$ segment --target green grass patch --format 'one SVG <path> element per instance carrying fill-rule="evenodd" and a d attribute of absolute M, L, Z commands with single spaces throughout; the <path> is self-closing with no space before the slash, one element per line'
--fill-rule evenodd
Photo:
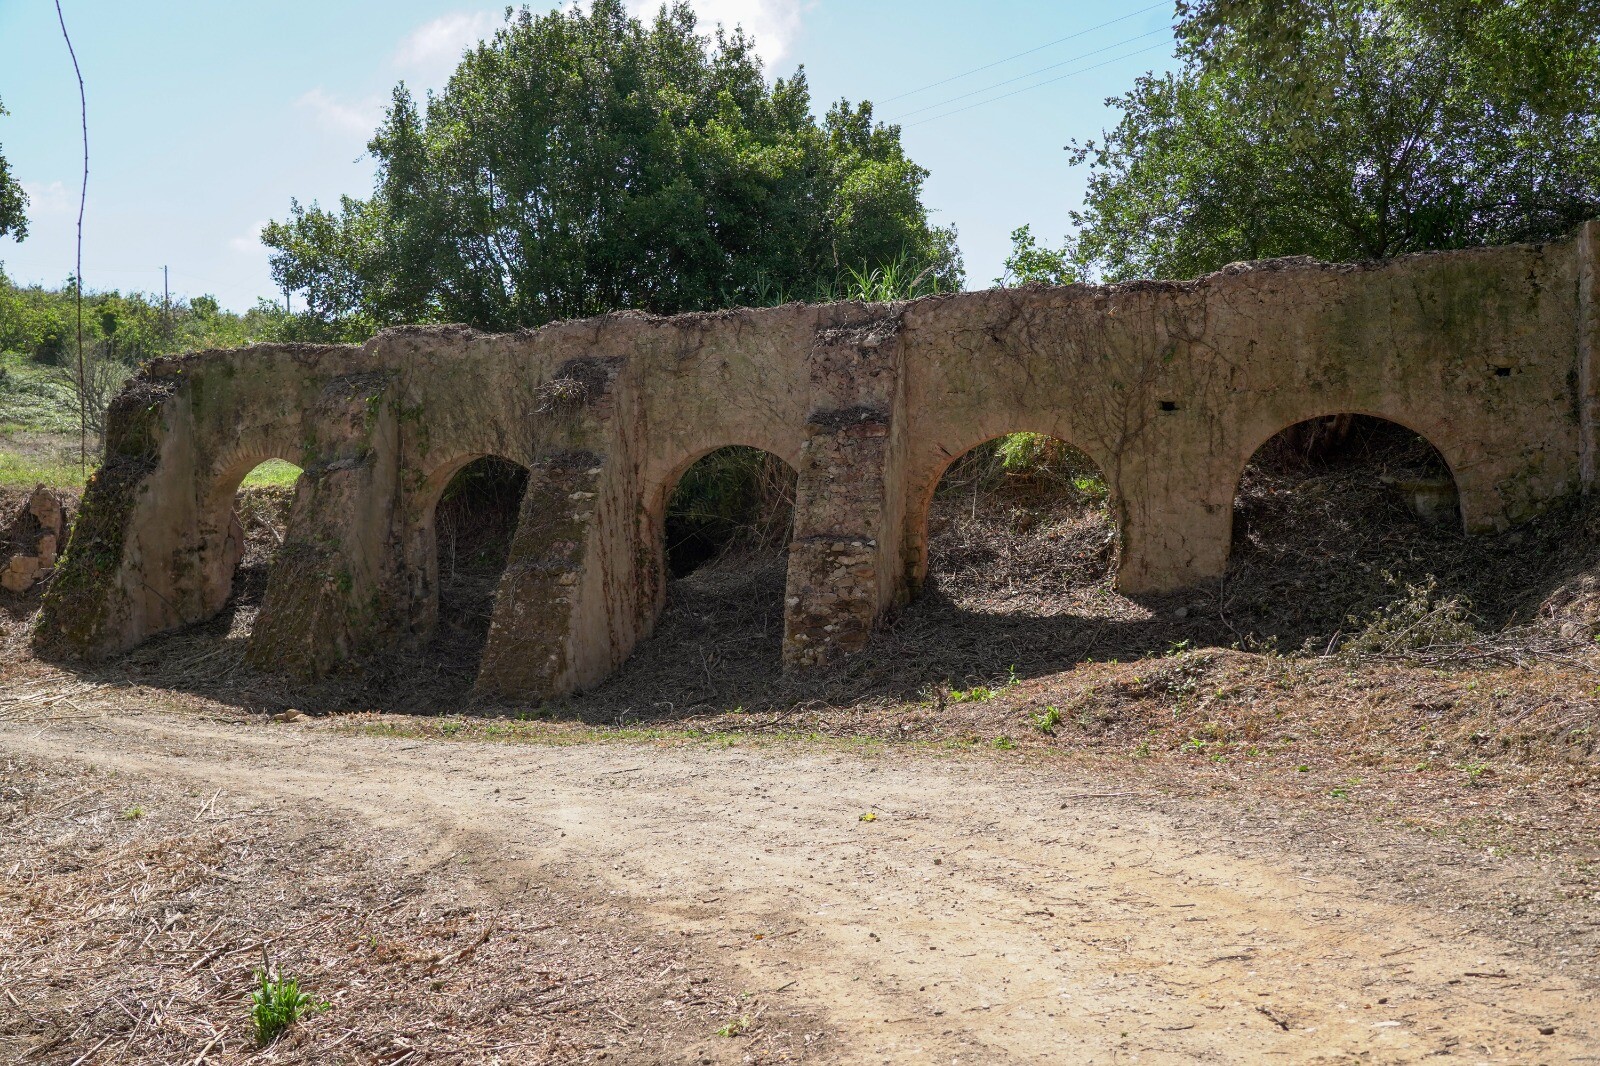
<path fill-rule="evenodd" d="M 29 490 L 40 484 L 55 487 L 81 488 L 85 482 L 83 471 L 77 463 L 55 459 L 36 453 L 34 449 L 12 448 L 12 434 L 0 432 L 0 488 Z M 91 457 L 91 472 L 98 464 L 98 457 Z"/>
<path fill-rule="evenodd" d="M 246 476 L 241 484 L 241 488 L 285 488 L 294 486 L 302 472 L 301 469 L 283 460 L 271 459 L 258 466 Z"/>
<path fill-rule="evenodd" d="M 52 369 L 31 361 L 15 353 L 2 353 L 0 357 L 0 431 L 27 431 L 41 433 L 76 433 L 78 426 L 78 410 L 72 389 L 65 384 L 52 378 Z"/>

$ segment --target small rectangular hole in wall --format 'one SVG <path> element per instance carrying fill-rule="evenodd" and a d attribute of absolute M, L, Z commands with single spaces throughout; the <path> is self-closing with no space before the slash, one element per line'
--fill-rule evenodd
<path fill-rule="evenodd" d="M 1174 401 L 1159 401 L 1159 408 L 1161 412 L 1174 412 L 1178 410 L 1178 404 Z"/>
<path fill-rule="evenodd" d="M 1494 372 L 1497 377 L 1509 377 L 1512 373 L 1512 368 L 1508 367 L 1496 367 Z"/>

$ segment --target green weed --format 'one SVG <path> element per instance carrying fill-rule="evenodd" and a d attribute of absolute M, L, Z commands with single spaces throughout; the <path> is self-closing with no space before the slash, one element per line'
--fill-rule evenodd
<path fill-rule="evenodd" d="M 1043 712 L 1032 715 L 1032 720 L 1034 727 L 1041 732 L 1052 736 L 1056 728 L 1062 720 L 1062 713 L 1056 706 L 1047 706 Z"/>
<path fill-rule="evenodd" d="M 326 1009 L 331 1005 L 317 1000 L 300 989 L 298 979 L 281 975 L 275 980 L 264 967 L 256 972 L 259 987 L 251 993 L 251 1019 L 258 1044 L 265 1046 L 307 1014 Z"/>

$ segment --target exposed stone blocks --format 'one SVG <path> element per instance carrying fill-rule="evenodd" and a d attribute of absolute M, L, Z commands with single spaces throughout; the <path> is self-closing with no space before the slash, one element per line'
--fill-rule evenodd
<path fill-rule="evenodd" d="M 56 564 L 58 542 L 64 526 L 65 512 L 59 497 L 41 485 L 37 487 L 4 534 L 0 536 L 0 588 L 18 595 L 28 593 L 50 576 Z"/>
<path fill-rule="evenodd" d="M 437 613 L 433 511 L 451 474 L 478 456 L 498 455 L 529 468 L 531 482 L 486 646 L 479 690 L 496 698 L 541 699 L 597 683 L 647 637 L 663 601 L 663 508 L 676 479 L 697 458 L 722 445 L 760 446 L 794 465 L 799 474 L 782 654 L 788 668 L 812 667 L 859 649 L 926 573 L 927 509 L 947 464 L 980 442 L 1018 430 L 1054 435 L 1085 451 L 1106 475 L 1122 530 L 1120 588 L 1154 594 L 1217 578 L 1227 563 L 1238 478 L 1255 450 L 1278 431 L 1307 418 L 1350 412 L 1395 420 L 1431 440 L 1451 466 L 1467 531 L 1500 529 L 1595 481 L 1600 411 L 1600 228 L 1591 223 L 1571 242 L 1442 253 L 1353 266 L 1290 260 L 1238 265 L 1197 281 L 990 290 L 889 305 L 799 306 L 663 318 L 628 313 L 497 336 L 455 327 L 389 329 L 363 346 L 272 345 L 157 362 L 112 407 L 107 452 L 47 594 L 34 642 L 44 652 L 91 657 L 114 655 L 157 633 L 205 619 L 223 606 L 241 542 L 230 511 L 239 477 L 270 456 L 302 466 L 283 562 L 272 579 L 250 651 L 254 662 L 313 674 L 426 639 Z"/>
<path fill-rule="evenodd" d="M 820 406 L 807 417 L 799 474 L 786 596 L 784 661 L 787 668 L 813 667 L 863 647 L 902 579 L 897 563 L 901 514 L 893 497 L 903 457 L 896 447 L 896 425 L 902 420 L 900 382 L 902 366 L 897 317 L 882 317 L 856 327 L 821 330 L 808 358 L 810 393 Z"/>

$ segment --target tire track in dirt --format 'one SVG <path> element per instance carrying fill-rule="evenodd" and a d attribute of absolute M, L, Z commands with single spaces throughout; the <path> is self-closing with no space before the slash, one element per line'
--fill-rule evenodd
<path fill-rule="evenodd" d="M 753 751 L 611 744 L 548 747 L 351 736 L 320 726 L 233 725 L 156 712 L 119 713 L 91 722 L 0 725 L 0 745 L 41 757 L 70 757 L 119 770 L 181 778 L 290 804 L 305 796 L 415 837 L 419 865 L 458 864 L 464 890 L 511 896 L 537 881 L 628 908 L 645 927 L 682 933 L 707 960 L 742 970 L 751 991 L 782 991 L 835 1030 L 833 1061 L 1173 1062 L 1258 1060 L 1410 1062 L 1441 1054 L 1504 1062 L 1600 1061 L 1600 1014 L 1587 987 L 1486 936 L 1456 936 L 1432 914 L 1365 894 L 1353 881 L 1232 853 L 1216 835 L 1185 829 L 1137 794 L 1094 795 L 1093 780 L 964 760 L 824 754 L 790 747 Z"/>

